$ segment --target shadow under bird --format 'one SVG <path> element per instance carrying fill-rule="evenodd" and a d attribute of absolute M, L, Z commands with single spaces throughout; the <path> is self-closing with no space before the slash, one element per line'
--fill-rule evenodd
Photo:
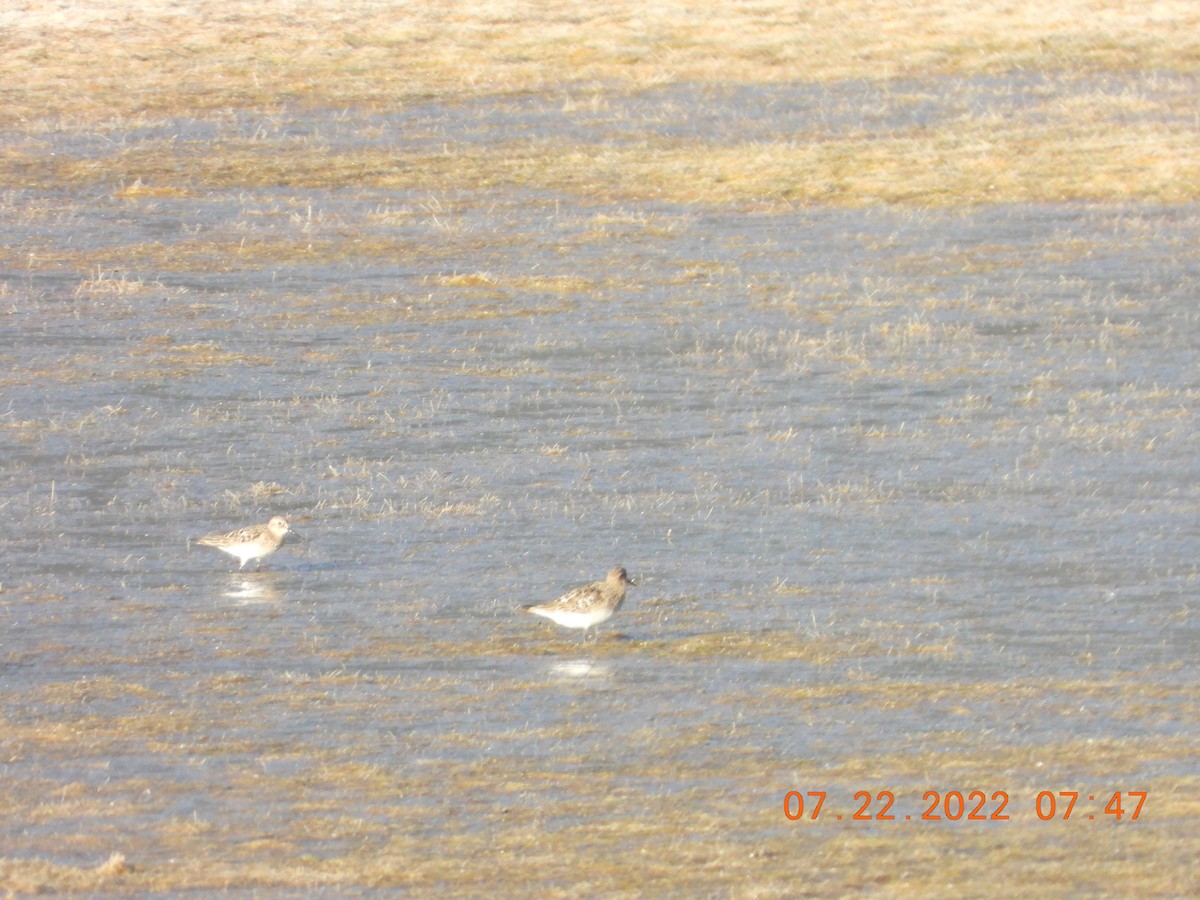
<path fill-rule="evenodd" d="M 550 603 L 523 605 L 521 610 L 546 618 L 564 627 L 583 629 L 585 640 L 588 628 L 609 620 L 621 606 L 625 599 L 627 586 L 637 586 L 629 578 L 625 569 L 618 567 L 612 569 L 604 580 L 594 582 L 572 590 Z"/>
<path fill-rule="evenodd" d="M 299 537 L 282 516 L 274 516 L 265 524 L 249 526 L 226 534 L 211 535 L 195 539 L 193 543 L 202 546 L 212 547 L 238 558 L 240 562 L 239 570 L 243 568 L 248 561 L 263 558 L 276 552 L 288 536 Z"/>

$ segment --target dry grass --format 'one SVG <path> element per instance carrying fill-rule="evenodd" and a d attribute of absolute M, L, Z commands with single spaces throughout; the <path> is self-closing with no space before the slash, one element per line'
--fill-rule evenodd
<path fill-rule="evenodd" d="M 1093 0 L 1058 0 L 1050 5 L 1024 0 L 999 6 L 959 0 L 930 0 L 882 6 L 869 0 L 819 0 L 801 7 L 781 0 L 711 4 L 660 2 L 481 2 L 449 8 L 422 4 L 323 2 L 274 8 L 246 2 L 140 0 L 132 5 L 75 0 L 42 11 L 18 7 L 0 15 L 5 36 L 0 76 L 7 85 L 4 118 L 10 122 L 161 114 L 295 102 L 335 106 L 392 107 L 423 96 L 456 97 L 576 85 L 621 84 L 635 89 L 675 81 L 770 82 L 900 77 L 914 74 L 1000 72 L 1016 68 L 1194 71 L 1200 62 L 1200 10 L 1186 0 L 1161 0 L 1151 8 Z"/>
<path fill-rule="evenodd" d="M 1036 111 L 1021 119 L 964 117 L 938 127 L 891 134 L 732 144 L 658 139 L 601 149 L 552 138 L 498 146 L 457 145 L 450 152 L 433 154 L 367 149 L 332 152 L 322 147 L 264 143 L 252 148 L 224 142 L 207 148 L 171 143 L 125 151 L 103 159 L 35 158 L 0 159 L 0 184 L 55 186 L 144 182 L 197 190 L 244 187 L 439 189 L 446 185 L 529 187 L 616 201 L 667 199 L 682 203 L 815 203 L 861 205 L 881 203 L 938 206 L 992 202 L 1109 201 L 1189 202 L 1200 196 L 1200 133 L 1190 123 L 1121 125 L 1107 119 L 1102 108 L 1089 110 L 1087 121 L 1067 119 L 1048 125 Z M 228 255 L 237 259 L 294 257 L 298 262 L 328 259 L 340 246 L 322 238 L 282 247 L 275 240 L 261 237 L 252 243 L 239 242 Z M 381 255 L 404 249 L 386 241 L 375 250 Z"/>
<path fill-rule="evenodd" d="M 1196 778 L 1181 775 L 1142 779 L 1144 767 L 1180 762 L 1195 754 L 1187 739 L 1133 738 L 1008 745 L 995 734 L 954 727 L 963 707 L 989 703 L 1014 711 L 1050 691 L 1060 698 L 1063 713 L 1114 691 L 1135 703 L 1153 674 L 1098 683 L 924 684 L 883 680 L 737 692 L 716 701 L 714 716 L 695 721 L 665 712 L 618 748 L 607 748 L 584 696 L 566 697 L 563 723 L 536 733 L 500 727 L 484 734 L 440 730 L 433 747 L 419 708 L 431 696 L 448 718 L 532 685 L 499 681 L 480 692 L 450 678 L 411 679 L 338 670 L 315 674 L 216 676 L 194 685 L 206 708 L 201 715 L 179 715 L 172 699 L 107 680 L 47 686 L 44 697 L 60 704 L 55 726 L 4 720 L 8 760 L 74 755 L 106 769 L 109 758 L 138 748 L 146 760 L 182 758 L 221 775 L 223 806 L 240 811 L 235 822 L 210 813 L 179 814 L 197 802 L 196 786 L 144 777 L 126 769 L 110 778 L 62 783 L 52 780 L 6 782 L 0 808 L 10 820 L 57 831 L 59 851 L 95 861 L 73 865 L 35 858 L 0 857 L 0 887 L 16 893 L 99 891 L 107 894 L 318 887 L 377 888 L 514 896 L 534 886 L 546 894 L 736 893 L 751 889 L 756 896 L 834 895 L 869 889 L 899 896 L 937 896 L 951 876 L 958 896 L 986 896 L 980 885 L 999 877 L 1019 891 L 1066 897 L 1087 889 L 1119 894 L 1185 895 L 1194 892 Z M 818 722 L 841 718 L 858 710 L 929 705 L 944 711 L 948 728 L 931 750 L 908 750 L 899 734 L 894 753 L 841 754 L 836 765 L 766 747 L 762 729 L 744 734 L 720 712 L 766 704 Z M 272 710 L 328 705 L 334 696 L 346 724 L 333 742 L 302 734 L 284 743 L 247 742 L 245 726 Z M 1009 794 L 1008 821 L 921 821 L 926 790 Z M 896 822 L 851 822 L 859 791 L 894 793 Z M 828 794 L 821 820 L 787 821 L 782 798 L 791 790 Z M 1075 817 L 1041 821 L 1034 812 L 1039 791 L 1080 791 Z M 1116 822 L 1102 812 L 1115 791 L 1148 793 L 1140 820 Z M 378 730 L 357 724 L 383 716 L 393 737 L 413 750 L 379 762 Z M 134 713 L 112 719 L 90 708 L 127 697 L 140 701 Z M 517 754 L 530 740 L 559 750 L 533 759 Z M 209 716 L 217 716 L 230 733 L 218 742 L 209 735 Z M 122 834 L 121 822 L 141 821 L 137 834 Z M 795 870 L 798 845 L 804 846 L 804 871 Z"/>
<path fill-rule="evenodd" d="M 0 185 L 107 183 L 126 199 L 177 196 L 217 186 L 380 186 L 437 190 L 449 185 L 527 185 L 602 197 L 702 202 L 783 202 L 943 204 L 1059 200 L 1187 202 L 1200 192 L 1200 138 L 1188 109 L 1194 92 L 1185 85 L 1165 96 L 1092 92 L 1064 99 L 1051 92 L 1043 104 L 1016 116 L 964 113 L 938 123 L 880 134 L 803 134 L 793 139 L 715 145 L 708 141 L 648 140 L 602 147 L 551 139 L 416 152 L 402 148 L 345 150 L 267 136 L 195 147 L 184 141 L 151 141 L 102 156 L 46 155 L 37 135 L 51 131 L 123 128 L 239 108 L 269 116 L 283 106 L 393 110 L 415 101 L 458 102 L 466 98 L 527 92 L 564 93 L 563 113 L 605 111 L 605 96 L 681 82 L 751 84 L 992 74 L 1031 70 L 1053 73 L 1195 73 L 1200 66 L 1200 8 L 1182 0 L 1155 3 L 1151 11 L 1094 0 L 1058 0 L 1050 7 L 1028 0 L 998 7 L 959 0 L 928 0 L 885 7 L 863 0 L 848 2 L 694 4 L 476 3 L 453 11 L 422 5 L 322 3 L 271 11 L 249 4 L 138 2 L 134 11 L 93 0 L 76 0 L 63 10 L 0 13 L 4 37 L 0 42 L 0 122 L 30 137 L 0 153 Z"/>

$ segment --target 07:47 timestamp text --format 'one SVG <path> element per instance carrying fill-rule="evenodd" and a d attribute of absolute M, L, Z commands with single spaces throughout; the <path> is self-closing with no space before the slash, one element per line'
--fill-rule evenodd
<path fill-rule="evenodd" d="M 923 795 L 924 808 L 919 815 L 898 813 L 894 808 L 897 799 L 892 791 L 880 790 L 873 793 L 865 790 L 854 793 L 854 802 L 859 805 L 847 818 L 851 821 L 888 821 L 917 819 L 924 821 L 1004 821 L 1012 819 L 1009 813 L 1010 795 L 1005 791 L 942 791 L 926 790 Z M 1110 794 L 1082 794 L 1078 791 L 1063 790 L 1057 791 L 1044 790 L 1037 793 L 1032 810 L 1041 821 L 1068 820 L 1072 818 L 1119 820 L 1126 818 L 1132 821 L 1138 820 L 1148 795 L 1146 791 L 1117 791 Z M 844 819 L 842 814 L 822 813 L 827 795 L 824 791 L 793 791 L 786 792 L 783 803 L 784 815 L 790 820 Z"/>

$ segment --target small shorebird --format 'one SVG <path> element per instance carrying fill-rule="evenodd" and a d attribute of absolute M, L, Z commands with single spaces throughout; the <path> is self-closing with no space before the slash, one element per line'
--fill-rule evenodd
<path fill-rule="evenodd" d="M 619 609 L 625 598 L 627 585 L 637 585 L 629 579 L 625 568 L 612 568 L 605 580 L 597 581 L 570 591 L 552 602 L 536 605 L 527 605 L 520 607 L 529 613 L 547 618 L 564 627 L 584 629 L 585 641 L 589 627 L 607 621 Z"/>
<path fill-rule="evenodd" d="M 277 551 L 288 535 L 297 535 L 290 529 L 286 520 L 280 516 L 274 516 L 266 524 L 250 526 L 225 534 L 207 536 L 195 539 L 197 545 L 215 548 L 238 558 L 240 562 L 239 571 L 250 560 L 263 558 Z"/>

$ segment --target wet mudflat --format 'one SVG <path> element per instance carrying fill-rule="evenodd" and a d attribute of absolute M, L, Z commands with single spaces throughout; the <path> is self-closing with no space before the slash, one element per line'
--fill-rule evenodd
<path fill-rule="evenodd" d="M 280 149 L 356 155 L 574 134 L 601 145 L 613 119 L 666 140 L 697 132 L 718 144 L 734 111 L 764 108 L 762 141 L 794 127 L 779 110 L 826 110 L 848 128 L 895 128 L 874 88 L 721 90 L 676 85 L 584 106 L 549 97 L 412 105 L 392 116 L 296 107 L 36 137 L 42 149 L 74 160 L 65 188 L 44 173 L 0 196 L 1 379 L 0 873 L 14 889 L 347 893 L 395 887 L 454 893 L 835 893 L 857 890 L 920 895 L 982 876 L 1043 892 L 1184 893 L 1196 887 L 1198 382 L 1200 208 L 1194 204 L 1047 202 L 933 208 L 681 202 L 617 190 L 596 196 L 514 180 L 482 185 L 363 179 L 331 187 L 263 172 L 263 158 Z M 616 564 L 640 582 L 618 615 L 586 640 L 516 611 L 602 574 Z M 265 520 L 282 513 L 304 537 L 248 569 L 188 538 Z M 925 104 L 1012 104 L 1033 87 L 1019 77 L 958 82 L 949 93 L 902 86 Z M 924 820 L 927 791 L 984 793 L 983 820 Z M 894 821 L 851 821 L 858 793 L 895 795 Z M 222 149 L 257 140 L 255 178 L 221 174 Z M 818 821 L 785 817 L 788 791 L 828 793 Z M 1040 792 L 1054 792 L 1057 815 L 1038 818 Z M 1081 794 L 1070 820 L 1060 790 Z"/>

